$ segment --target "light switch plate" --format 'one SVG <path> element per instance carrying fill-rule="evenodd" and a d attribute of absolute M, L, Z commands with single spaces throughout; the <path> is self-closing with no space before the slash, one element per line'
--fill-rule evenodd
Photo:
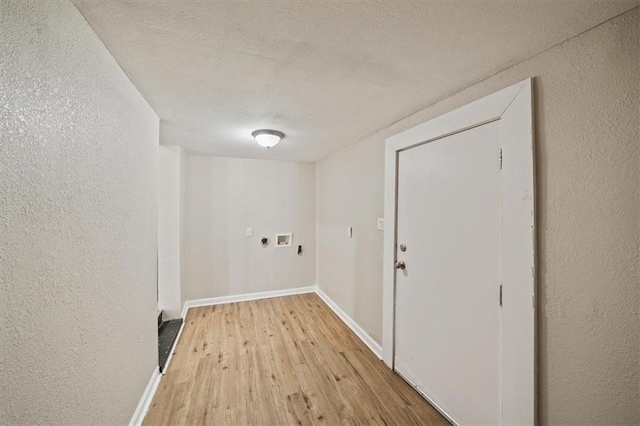
<path fill-rule="evenodd" d="M 377 218 L 377 230 L 379 230 L 383 231 L 384 229 L 384 218 Z"/>
<path fill-rule="evenodd" d="M 250 237 L 251 235 L 252 237 L 253 232 L 252 227 L 247 227 L 246 230 L 246 236 Z"/>

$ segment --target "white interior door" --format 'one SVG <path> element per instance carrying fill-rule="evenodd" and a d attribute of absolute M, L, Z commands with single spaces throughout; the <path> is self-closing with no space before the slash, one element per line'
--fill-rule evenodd
<path fill-rule="evenodd" d="M 397 225 L 397 262 L 404 262 L 405 268 L 396 270 L 395 369 L 456 424 L 501 424 L 501 309 L 500 305 L 501 261 L 501 144 L 500 123 L 496 121 L 398 152 Z"/>
<path fill-rule="evenodd" d="M 534 425 L 536 409 L 535 329 L 536 307 L 536 248 L 533 116 L 533 83 L 529 78 L 387 138 L 385 146 L 385 221 L 382 314 L 382 360 L 406 378 L 455 422 L 464 424 L 475 423 Z M 398 260 L 406 263 L 404 271 L 394 268 Z M 406 244 L 406 251 L 396 250 L 400 244 Z"/>

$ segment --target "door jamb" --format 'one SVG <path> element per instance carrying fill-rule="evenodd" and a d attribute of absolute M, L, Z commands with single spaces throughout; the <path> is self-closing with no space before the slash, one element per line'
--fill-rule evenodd
<path fill-rule="evenodd" d="M 500 121 L 503 138 L 502 195 L 502 280 L 504 287 L 502 313 L 502 357 L 501 364 L 502 424 L 535 424 L 536 406 L 535 290 L 536 286 L 535 196 L 532 88 L 532 79 L 527 79 L 386 139 L 385 147 L 384 246 L 383 256 L 382 359 L 392 369 L 394 365 L 396 234 L 398 153 L 402 151 L 494 121 Z"/>

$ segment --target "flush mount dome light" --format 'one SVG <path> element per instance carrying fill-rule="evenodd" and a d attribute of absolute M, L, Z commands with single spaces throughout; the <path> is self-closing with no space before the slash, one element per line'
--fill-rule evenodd
<path fill-rule="evenodd" d="M 285 137 L 283 133 L 275 130 L 263 129 L 252 132 L 252 135 L 255 139 L 258 144 L 266 148 L 270 148 L 278 144 L 283 137 Z"/>

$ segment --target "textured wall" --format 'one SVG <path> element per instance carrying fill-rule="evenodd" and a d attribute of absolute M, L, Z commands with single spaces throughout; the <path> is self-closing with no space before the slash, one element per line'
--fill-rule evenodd
<path fill-rule="evenodd" d="M 130 419 L 157 362 L 155 313 L 156 303 L 156 179 L 158 119 L 70 1 L 0 0 L 0 391 L 0 424 L 125 424 Z"/>
<path fill-rule="evenodd" d="M 535 95 L 538 216 L 539 292 L 538 306 L 539 370 L 539 420 L 544 424 L 640 424 L 639 289 L 640 187 L 640 84 L 640 8 L 629 12 L 421 111 L 366 139 L 325 159 L 318 164 L 318 282 L 321 288 L 374 337 L 381 340 L 381 274 L 382 240 L 375 230 L 375 218 L 383 215 L 383 147 L 385 138 L 528 77 L 535 77 Z M 354 225 L 356 238 L 352 241 L 343 238 L 343 228 Z"/>
<path fill-rule="evenodd" d="M 186 237 L 183 266 L 186 270 L 186 278 L 182 284 L 182 293 L 185 300 L 276 290 L 315 285 L 316 233 L 315 163 L 239 159 L 193 155 L 186 155 Z M 274 234 L 278 233 L 293 232 L 293 248 L 274 248 Z M 259 243 L 262 236 L 268 237 L 271 243 L 265 248 Z M 295 254 L 298 243 L 304 246 L 302 256 Z M 253 237 L 246 237 L 246 227 L 253 227 Z"/>
<path fill-rule="evenodd" d="M 159 146 L 158 161 L 158 308 L 163 310 L 163 319 L 179 318 L 182 310 L 181 291 L 181 225 L 183 213 L 181 212 L 182 186 L 182 173 L 181 166 L 183 162 L 183 152 L 181 147 L 171 146 Z"/>

